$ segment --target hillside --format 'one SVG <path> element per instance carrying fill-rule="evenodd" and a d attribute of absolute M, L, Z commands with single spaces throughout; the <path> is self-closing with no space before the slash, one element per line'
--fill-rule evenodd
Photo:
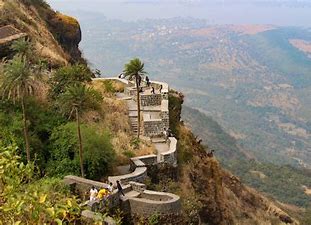
<path fill-rule="evenodd" d="M 224 130 L 216 121 L 197 110 L 185 106 L 183 108 L 182 117 L 188 125 L 198 137 L 198 139 L 202 139 L 203 143 L 216 150 L 216 154 L 225 168 L 231 171 L 236 175 L 241 178 L 242 181 L 256 189 L 268 194 L 283 202 L 304 207 L 308 207 L 311 199 L 309 195 L 305 191 L 305 187 L 311 186 L 310 172 L 307 170 L 298 169 L 288 165 L 276 165 L 269 163 L 260 162 L 251 155 L 248 150 L 239 145 L 237 140 L 232 136 L 224 131 Z M 288 188 L 282 189 L 278 188 L 286 186 Z M 288 180 L 292 180 L 289 184 Z"/>
<path fill-rule="evenodd" d="M 187 97 L 185 101 L 187 106 L 198 109 L 214 119 L 229 133 L 236 137 L 238 143 L 245 146 L 257 160 L 277 164 L 288 164 L 298 167 L 308 167 L 310 148 L 310 101 L 308 97 L 310 93 L 310 59 L 306 51 L 310 38 L 310 31 L 306 29 L 293 27 L 282 27 L 262 25 L 221 25 L 217 26 L 209 25 L 204 20 L 179 18 L 156 20 L 147 20 L 136 22 L 125 22 L 103 18 L 99 27 L 97 20 L 101 14 L 93 14 L 88 16 L 81 15 L 83 26 L 87 32 L 84 39 L 83 49 L 86 55 L 96 68 L 103 69 L 108 74 L 118 74 L 123 61 L 133 55 L 137 55 L 145 59 L 148 63 L 148 70 L 152 72 L 157 79 L 165 79 L 177 89 L 183 92 Z M 292 40 L 298 40 L 299 46 L 295 47 Z M 304 43 L 304 51 L 300 44 Z"/>
<path fill-rule="evenodd" d="M 11 25 L 23 32 L 27 33 L 35 45 L 36 53 L 47 59 L 51 64 L 56 66 L 69 64 L 67 62 L 81 60 L 81 54 L 78 48 L 78 45 L 81 40 L 81 33 L 79 24 L 75 19 L 53 11 L 44 1 L 30 1 L 26 0 L 22 1 L 16 0 L 0 0 L 0 26 Z"/>
<path fill-rule="evenodd" d="M 97 81 L 92 79 L 93 75 L 84 63 L 78 47 L 81 37 L 79 25 L 75 19 L 55 12 L 42 1 L 30 1 L 0 0 L 0 25 L 12 25 L 29 36 L 31 43 L 20 39 L 17 46 L 27 46 L 13 51 L 9 58 L 1 62 L 0 79 L 1 88 L 0 115 L 0 173 L 1 177 L 0 188 L 0 224 L 86 224 L 85 218 L 81 214 L 87 206 L 83 205 L 85 194 L 72 193 L 72 187 L 64 186 L 63 177 L 67 175 L 79 175 L 84 172 L 86 178 L 98 181 L 102 185 L 106 179 L 113 175 L 119 175 L 120 166 L 128 166 L 134 157 L 154 154 L 154 144 L 147 139 L 137 139 L 130 120 L 128 106 L 120 96 L 125 92 L 125 85 L 111 80 Z M 303 212 L 299 209 L 294 209 L 271 200 L 242 183 L 238 177 L 223 169 L 216 158 L 207 154 L 208 149 L 201 145 L 189 129 L 180 121 L 183 101 L 183 95 L 172 90 L 165 97 L 166 107 L 170 109 L 163 114 L 169 113 L 169 125 L 177 140 L 177 149 L 178 165 L 151 166 L 148 170 L 149 179 L 146 180 L 146 185 L 155 191 L 171 192 L 181 197 L 182 209 L 177 220 L 171 219 L 169 224 L 209 224 L 213 225 L 238 224 L 299 224 L 297 219 Z M 225 148 L 231 146 L 238 150 L 233 154 L 237 159 L 242 156 L 233 138 L 226 134 L 220 133 L 224 142 L 220 145 Z M 128 216 L 114 209 L 103 213 L 103 217 L 110 216 L 121 225 Z M 137 224 L 160 224 L 161 215 L 156 212 L 148 218 L 137 218 Z M 25 83 L 16 83 L 14 76 L 24 76 Z M 41 66 L 41 61 L 47 61 L 48 68 Z"/>
<path fill-rule="evenodd" d="M 177 193 L 181 193 L 180 195 L 185 197 L 185 209 L 196 211 L 199 217 L 195 214 L 191 217 L 194 221 L 198 218 L 202 223 L 213 224 L 281 224 L 289 218 L 287 213 L 291 214 L 302 213 L 299 209 L 292 211 L 288 208 L 284 208 L 279 204 L 269 199 L 253 189 L 243 184 L 240 179 L 221 167 L 218 161 L 214 158 L 210 158 L 207 153 L 209 150 L 200 145 L 190 129 L 184 126 L 182 122 L 177 122 L 180 118 L 181 108 L 179 104 L 182 103 L 183 96 L 172 93 L 171 102 L 175 103 L 171 106 L 174 110 L 171 116 L 174 120 L 171 123 L 175 130 L 180 143 L 179 149 L 180 177 Z"/>

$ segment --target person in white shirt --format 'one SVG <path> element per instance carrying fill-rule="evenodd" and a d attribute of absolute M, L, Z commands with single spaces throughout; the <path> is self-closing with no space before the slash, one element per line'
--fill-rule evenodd
<path fill-rule="evenodd" d="M 93 185 L 90 191 L 90 201 L 95 201 L 96 199 L 97 193 L 98 195 L 98 191 Z"/>
<path fill-rule="evenodd" d="M 113 185 L 110 181 L 110 183 L 107 188 L 110 193 L 113 191 Z"/>

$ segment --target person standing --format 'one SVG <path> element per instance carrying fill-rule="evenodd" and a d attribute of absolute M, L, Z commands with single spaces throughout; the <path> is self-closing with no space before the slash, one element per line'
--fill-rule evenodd
<path fill-rule="evenodd" d="M 119 181 L 117 181 L 117 186 L 118 192 L 122 194 L 124 196 L 125 196 L 123 192 L 123 189 Z"/>
<path fill-rule="evenodd" d="M 138 76 L 138 82 L 139 88 L 141 85 L 142 77 L 140 76 Z"/>
<path fill-rule="evenodd" d="M 145 78 L 148 88 L 150 85 L 150 81 L 148 76 L 146 76 Z"/>
<path fill-rule="evenodd" d="M 90 191 L 90 201 L 95 201 L 96 199 L 97 193 L 98 195 L 98 191 L 93 185 Z"/>
<path fill-rule="evenodd" d="M 110 181 L 110 183 L 107 188 L 110 193 L 113 191 L 113 185 Z"/>
<path fill-rule="evenodd" d="M 164 85 L 161 85 L 159 91 L 160 95 L 161 94 L 163 86 Z"/>
<path fill-rule="evenodd" d="M 165 127 L 163 133 L 165 140 L 166 142 L 168 139 L 168 132 Z"/>

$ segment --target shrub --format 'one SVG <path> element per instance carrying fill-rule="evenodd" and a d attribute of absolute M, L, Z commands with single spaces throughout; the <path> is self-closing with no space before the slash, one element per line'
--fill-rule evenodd
<path fill-rule="evenodd" d="M 62 182 L 57 179 L 45 179 L 37 181 L 34 178 L 35 176 L 33 164 L 28 164 L 26 165 L 21 162 L 21 158 L 17 154 L 15 145 L 6 147 L 0 146 L 0 172 L 1 184 L 0 193 L 1 197 L 0 214 L 0 224 L 73 224 L 79 221 L 80 217 L 80 208 L 75 197 L 69 195 L 68 189 L 64 187 Z"/>
<path fill-rule="evenodd" d="M 53 130 L 50 141 L 51 160 L 48 166 L 48 172 L 52 175 L 56 175 L 61 176 L 71 174 L 80 175 L 79 166 L 79 160 L 78 141 L 76 123 L 67 123 L 66 125 L 62 125 Z M 92 179 L 97 179 L 107 174 L 115 160 L 115 154 L 110 140 L 111 138 L 107 131 L 98 132 L 94 127 L 83 125 L 81 127 L 82 139 L 84 151 L 83 157 L 86 176 Z"/>
<path fill-rule="evenodd" d="M 50 85 L 49 95 L 52 99 L 56 99 L 59 95 L 64 93 L 66 91 L 67 87 L 71 86 L 77 83 L 86 82 L 90 82 L 91 80 L 92 74 L 88 67 L 84 65 L 80 64 L 75 65 L 62 67 L 55 72 L 49 81 Z"/>

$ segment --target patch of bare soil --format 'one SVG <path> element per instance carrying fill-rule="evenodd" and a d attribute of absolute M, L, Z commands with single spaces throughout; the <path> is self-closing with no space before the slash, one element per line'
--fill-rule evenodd
<path fill-rule="evenodd" d="M 311 57 L 311 46 L 311 42 L 309 42 L 299 39 L 292 39 L 288 41 L 295 47 L 304 52 L 308 54 L 310 54 L 309 57 Z"/>
<path fill-rule="evenodd" d="M 307 186 L 303 186 L 305 194 L 309 195 L 310 197 L 311 195 L 311 188 L 305 187 Z"/>
<path fill-rule="evenodd" d="M 229 29 L 233 31 L 238 33 L 252 35 L 263 32 L 275 29 L 275 27 L 270 25 L 230 25 Z"/>

